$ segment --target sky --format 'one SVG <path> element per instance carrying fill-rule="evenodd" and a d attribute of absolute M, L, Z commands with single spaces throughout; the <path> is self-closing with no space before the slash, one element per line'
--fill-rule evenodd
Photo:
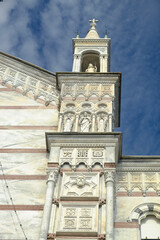
<path fill-rule="evenodd" d="M 89 20 L 95 18 L 99 20 L 97 27 L 98 32 L 101 38 L 103 38 L 107 29 L 108 36 L 111 40 L 111 72 L 122 72 L 121 101 L 121 127 L 114 130 L 122 132 L 123 141 L 122 150 L 122 155 L 160 155 L 160 13 L 160 0 L 3 0 L 0 4 L 0 51 L 4 52 L 32 63 L 53 72 L 64 71 L 72 71 L 72 38 L 76 37 L 77 30 L 82 38 L 86 35 L 89 29 Z"/>

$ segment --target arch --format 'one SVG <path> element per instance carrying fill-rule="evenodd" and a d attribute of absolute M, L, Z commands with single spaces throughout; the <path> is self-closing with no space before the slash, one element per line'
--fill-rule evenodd
<path fill-rule="evenodd" d="M 139 224 L 141 220 L 145 218 L 149 215 L 153 215 L 157 218 L 160 219 L 160 204 L 156 203 L 143 203 L 145 204 L 141 204 L 137 206 L 132 210 L 129 220 L 131 222 L 139 222 Z"/>
<path fill-rule="evenodd" d="M 81 72 L 85 72 L 85 71 L 88 67 L 88 66 L 90 63 L 97 67 L 97 72 L 100 72 L 100 53 L 97 51 L 95 51 L 91 50 L 93 51 L 86 50 L 88 51 L 84 51 L 82 52 L 81 65 Z"/>

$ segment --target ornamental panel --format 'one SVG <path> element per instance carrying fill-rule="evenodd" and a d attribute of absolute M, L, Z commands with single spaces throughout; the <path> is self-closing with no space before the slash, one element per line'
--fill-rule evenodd
<path fill-rule="evenodd" d="M 75 199 L 80 198 L 81 200 L 84 199 L 98 199 L 99 197 L 99 173 L 64 173 L 63 176 L 61 193 L 60 197 L 65 200 L 66 199 Z M 91 213 L 88 209 L 82 209 L 81 212 L 81 216 L 86 217 L 92 214 Z"/>
<path fill-rule="evenodd" d="M 98 232 L 98 204 L 92 203 L 86 203 L 88 204 L 80 203 L 78 204 L 73 202 L 69 204 L 65 203 L 60 204 L 59 218 L 57 224 L 57 231 L 58 233 L 69 232 L 86 232 L 87 230 L 87 234 L 91 233 L 92 234 Z"/>

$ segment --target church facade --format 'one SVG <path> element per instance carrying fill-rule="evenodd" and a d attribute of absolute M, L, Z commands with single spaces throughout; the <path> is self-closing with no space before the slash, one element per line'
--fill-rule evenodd
<path fill-rule="evenodd" d="M 99 37 L 96 27 L 97 20 L 93 19 L 90 23 L 90 28 L 85 38 L 77 37 L 73 39 L 73 65 L 72 72 L 59 72 L 55 74 L 4 53 L 0 52 L 0 165 L 1 169 L 0 206 L 0 239 L 6 240 L 11 239 L 45 240 L 49 239 L 62 240 L 68 239 L 87 240 L 127 240 L 160 239 L 160 156 L 122 156 L 122 134 L 113 130 L 120 126 L 120 117 L 121 73 L 110 72 L 110 44 L 111 40 L 106 34 L 104 38 Z"/>

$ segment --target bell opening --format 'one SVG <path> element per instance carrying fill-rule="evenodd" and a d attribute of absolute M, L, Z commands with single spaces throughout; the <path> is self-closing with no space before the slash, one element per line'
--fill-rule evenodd
<path fill-rule="evenodd" d="M 90 52 L 83 54 L 82 58 L 81 71 L 82 72 L 100 72 L 100 65 L 99 54 L 97 53 L 91 52 L 93 53 Z"/>

